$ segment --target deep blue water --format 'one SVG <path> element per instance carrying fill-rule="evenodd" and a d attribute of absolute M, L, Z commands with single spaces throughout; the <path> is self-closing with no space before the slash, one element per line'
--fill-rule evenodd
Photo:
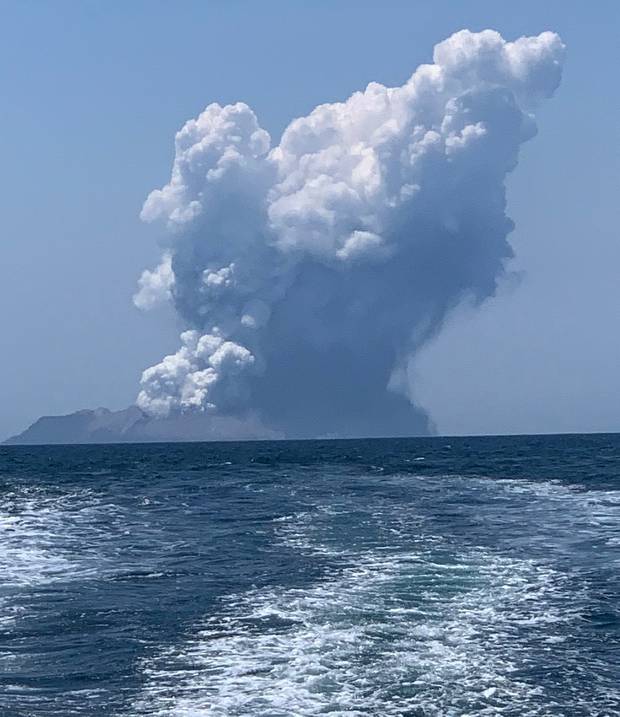
<path fill-rule="evenodd" d="M 432 716 L 498 715 L 571 717 L 620 715 L 620 435 L 589 436 L 403 439 L 258 443 L 0 448 L 0 715 L 10 717 L 38 715 L 295 716 L 315 715 Z"/>

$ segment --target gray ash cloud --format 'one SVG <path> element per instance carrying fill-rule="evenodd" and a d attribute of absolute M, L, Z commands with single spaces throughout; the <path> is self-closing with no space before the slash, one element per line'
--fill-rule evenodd
<path fill-rule="evenodd" d="M 148 195 L 142 211 L 144 221 L 165 221 L 170 239 L 158 268 L 143 273 L 134 302 L 143 309 L 170 300 L 186 327 L 179 350 L 143 372 L 137 404 L 148 414 L 159 418 L 195 412 L 253 422 L 292 436 L 413 434 L 429 432 L 430 419 L 413 401 L 406 368 L 418 348 L 439 330 L 448 312 L 466 296 L 479 302 L 492 295 L 512 253 L 507 237 L 514 226 L 506 214 L 505 178 L 516 167 L 520 145 L 537 133 L 533 112 L 540 101 L 551 96 L 560 82 L 564 45 L 552 32 L 508 42 L 491 29 L 477 34 L 463 29 L 435 47 L 433 64 L 421 65 L 404 85 L 391 89 L 375 82 L 343 102 L 318 106 L 307 116 L 293 120 L 275 146 L 247 104 L 210 105 L 177 133 L 170 183 Z"/>

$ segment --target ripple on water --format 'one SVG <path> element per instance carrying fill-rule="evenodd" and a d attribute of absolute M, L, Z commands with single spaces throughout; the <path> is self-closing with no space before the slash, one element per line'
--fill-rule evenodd
<path fill-rule="evenodd" d="M 542 654 L 550 645 L 564 640 L 562 627 L 577 617 L 573 598 L 567 599 L 563 575 L 529 561 L 509 559 L 479 550 L 454 554 L 449 562 L 438 555 L 369 552 L 358 556 L 357 563 L 310 587 L 287 590 L 263 590 L 230 597 L 219 616 L 209 618 L 184 645 L 167 650 L 143 666 L 148 682 L 144 694 L 134 708 L 137 715 L 315 715 L 324 713 L 353 716 L 378 715 L 548 714 L 549 702 L 538 687 L 523 677 L 523 668 L 534 656 L 533 647 Z"/>
<path fill-rule="evenodd" d="M 134 707 L 134 714 L 186 716 L 257 716 L 332 714 L 353 717 L 365 715 L 442 717 L 446 715 L 507 715 L 537 717 L 563 715 L 617 714 L 620 695 L 609 682 L 574 689 L 561 681 L 582 672 L 582 656 L 571 641 L 588 606 L 587 586 L 545 561 L 516 557 L 484 547 L 460 547 L 443 536 L 420 533 L 416 541 L 404 541 L 408 524 L 426 525 L 410 506 L 396 516 L 375 506 L 366 508 L 365 531 L 373 520 L 395 541 L 360 549 L 353 540 L 334 539 L 334 530 L 348 506 L 336 502 L 279 519 L 278 539 L 298 551 L 332 560 L 323 580 L 304 588 L 254 590 L 228 598 L 217 615 L 207 618 L 183 644 L 165 650 L 143 664 L 147 685 Z M 562 510 L 586 511 L 589 521 L 617 519 L 617 494 L 606 494 L 593 498 L 551 482 L 543 485 L 514 481 L 478 481 L 478 490 L 524 495 L 526 511 L 519 519 L 538 521 L 543 512 L 553 512 L 551 531 Z M 544 667 L 552 654 L 557 679 Z"/>
<path fill-rule="evenodd" d="M 619 714 L 618 673 L 607 636 L 619 634 L 614 619 L 620 516 L 619 493 L 548 481 L 401 474 L 378 467 L 380 457 L 364 457 L 364 476 L 333 465 L 289 476 L 244 474 L 241 466 L 232 477 L 215 460 L 208 463 L 215 476 L 180 470 L 178 483 L 156 472 L 135 482 L 125 479 L 108 491 L 96 483 L 73 482 L 64 492 L 51 479 L 46 491 L 35 487 L 4 492 L 0 517 L 0 627 L 15 650 L 6 674 L 17 676 L 0 700 L 10 713 L 46 714 L 53 703 L 61 714 L 192 717 L 284 717 L 328 714 L 352 717 L 465 717 L 469 715 L 509 715 L 513 717 L 609 717 Z M 162 614 L 151 609 L 162 602 L 163 589 L 173 594 L 167 605 L 178 619 L 164 630 Z M 92 594 L 100 595 L 102 611 L 90 621 L 75 609 L 88 610 Z M 188 557 L 181 598 L 171 569 Z M 411 461 L 428 453 L 427 467 L 438 458 L 425 448 L 405 454 Z M 104 672 L 120 653 L 128 658 L 115 673 Z M 248 565 L 255 555 L 259 568 L 241 572 L 235 560 Z M 218 593 L 212 591 L 214 562 L 220 567 Z M 53 660 L 54 670 L 41 665 L 41 655 Z M 103 649 L 96 634 L 109 638 Z M 125 606 L 118 621 L 110 615 Z M 62 624 L 76 628 L 62 635 Z M 232 580 L 225 575 L 229 559 Z"/>

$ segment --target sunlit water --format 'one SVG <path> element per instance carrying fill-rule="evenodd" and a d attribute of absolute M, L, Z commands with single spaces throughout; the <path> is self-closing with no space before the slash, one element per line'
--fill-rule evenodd
<path fill-rule="evenodd" d="M 568 717 L 620 715 L 620 435 L 574 437 L 380 440 L 323 442 L 12 448 L 0 448 L 0 715 L 221 716 L 283 717 L 324 715 L 387 717 L 493 715 Z"/>

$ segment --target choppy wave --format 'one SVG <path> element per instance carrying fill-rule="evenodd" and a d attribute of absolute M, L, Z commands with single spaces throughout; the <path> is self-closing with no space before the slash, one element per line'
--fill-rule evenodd
<path fill-rule="evenodd" d="M 483 714 L 511 717 L 614 717 L 620 715 L 620 439 L 602 436 L 546 439 L 452 439 L 449 451 L 442 441 L 312 442 L 300 444 L 261 444 L 17 449 L 0 454 L 0 714 L 15 717 L 225 717 L 304 717 L 323 714 L 345 717 L 464 717 Z"/>
<path fill-rule="evenodd" d="M 205 620 L 185 643 L 167 649 L 143 666 L 148 685 L 132 709 L 138 714 L 179 716 L 257 716 L 330 714 L 351 717 L 371 716 L 518 715 L 522 716 L 617 714 L 620 695 L 612 682 L 602 680 L 576 690 L 562 680 L 601 667 L 575 649 L 574 638 L 590 607 L 588 585 L 544 560 L 515 557 L 477 546 L 464 548 L 445 536 L 427 533 L 428 521 L 410 506 L 395 517 L 389 510 L 369 506 L 363 518 L 385 532 L 386 540 L 370 549 L 357 547 L 340 529 L 342 516 L 356 506 L 339 501 L 279 519 L 278 538 L 298 550 L 339 560 L 316 585 L 283 590 L 265 588 L 227 597 L 220 613 Z M 586 529 L 617 528 L 620 505 L 617 492 L 596 495 L 580 493 L 553 482 L 538 484 L 521 481 L 468 481 L 467 489 L 486 494 L 486 500 L 523 497 L 529 509 L 511 519 L 526 536 L 544 514 L 550 521 L 542 529 L 547 550 L 558 549 L 564 537 L 559 527 L 566 527 L 566 512 L 578 512 Z M 460 487 L 463 478 L 425 478 L 412 480 L 427 489 Z M 545 664 L 552 664 L 557 676 L 549 675 Z M 424 526 L 412 534 L 411 525 Z"/>
<path fill-rule="evenodd" d="M 88 491 L 49 497 L 36 488 L 8 492 L 3 498 L 0 514 L 0 583 L 4 589 L 34 586 L 78 577 L 83 578 L 101 568 L 100 561 L 89 549 L 97 532 L 92 520 L 95 516 L 101 521 L 101 509 Z"/>
<path fill-rule="evenodd" d="M 562 611 L 554 601 L 561 592 L 561 577 L 528 564 L 476 553 L 460 556 L 460 563 L 443 565 L 403 556 L 364 555 L 361 566 L 343 571 L 342 575 L 306 590 L 270 591 L 235 598 L 224 614 L 208 621 L 181 653 L 172 648 L 146 670 L 152 685 L 137 711 L 147 714 L 270 715 L 278 714 L 399 715 L 416 708 L 420 714 L 445 715 L 451 710 L 487 710 L 491 712 L 519 709 L 537 690 L 515 676 L 524 648 L 516 635 L 523 627 L 545 626 L 548 645 L 563 640 L 549 627 L 572 619 L 573 611 L 567 603 Z"/>

